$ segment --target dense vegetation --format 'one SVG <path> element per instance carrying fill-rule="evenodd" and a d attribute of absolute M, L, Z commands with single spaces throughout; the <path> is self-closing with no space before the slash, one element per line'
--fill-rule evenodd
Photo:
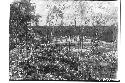
<path fill-rule="evenodd" d="M 12 75 L 10 78 L 12 80 L 18 80 L 16 79 L 23 80 L 96 80 L 100 79 L 101 80 L 105 78 L 105 79 L 109 79 L 108 80 L 116 77 L 117 67 L 117 58 L 115 57 L 113 57 L 113 55 L 115 56 L 112 51 L 109 50 L 107 53 L 104 50 L 106 50 L 106 46 L 102 51 L 102 49 L 99 49 L 98 43 L 95 43 L 90 47 L 93 48 L 91 52 L 75 52 L 69 51 L 67 46 L 64 46 L 60 44 L 49 44 L 48 41 L 51 42 L 51 36 L 48 36 L 48 40 L 45 36 L 47 35 L 43 35 L 42 37 L 41 32 L 44 30 L 37 30 L 40 32 L 36 32 L 36 30 L 32 29 L 28 34 L 27 45 L 27 49 L 22 45 L 17 45 L 19 46 L 15 48 L 10 51 L 10 67 Z M 18 71 L 16 76 L 14 72 L 14 71 Z M 11 65 L 15 67 L 13 67 L 11 69 Z M 12 69 L 15 68 L 17 69 Z M 17 77 L 20 76 L 22 77 Z"/>
<path fill-rule="evenodd" d="M 9 38 L 10 40 L 9 45 L 10 43 L 9 50 L 9 64 L 10 80 L 90 80 L 88 81 L 97 80 L 111 80 L 116 78 L 117 68 L 117 57 L 116 50 L 114 50 L 114 49 L 116 45 L 115 40 L 117 40 L 117 27 L 113 25 L 111 26 L 98 26 L 94 27 L 86 26 L 49 26 L 51 27 L 45 26 L 37 26 L 31 27 L 30 24 L 31 20 L 37 22 L 36 16 L 35 16 L 31 13 L 35 9 L 30 9 L 34 7 L 28 2 L 24 0 L 21 1 L 23 2 L 16 2 L 10 5 L 10 21 L 9 32 L 10 36 Z M 72 38 L 76 36 L 80 36 L 80 41 L 79 39 L 78 44 L 83 45 L 81 46 L 85 45 L 83 41 L 83 37 L 91 39 L 89 51 L 81 52 L 83 51 L 74 52 L 70 49 L 77 47 L 77 44 L 73 45 L 70 46 L 69 44 L 65 45 L 65 41 L 64 45 L 60 44 L 52 43 L 52 42 L 54 38 L 59 38 L 64 37 L 67 36 L 68 38 Z M 105 41 L 103 48 L 104 49 L 100 48 L 101 44 L 99 44 L 103 41 Z M 22 11 L 21 7 L 30 8 L 23 11 Z M 86 45 L 85 48 L 87 49 L 89 46 Z M 108 46 L 110 49 L 106 50 Z M 107 47 L 105 46 L 108 45 Z"/>
<path fill-rule="evenodd" d="M 57 37 L 60 36 L 58 37 L 65 36 L 72 36 L 70 37 L 79 36 L 77 35 L 81 36 L 85 36 L 93 38 L 98 38 L 98 40 L 100 40 L 108 42 L 115 42 L 113 41 L 117 40 L 117 33 L 118 31 L 116 26 L 114 25 L 110 26 L 94 26 L 96 27 L 92 26 L 53 26 L 55 27 L 51 26 L 39 26 L 35 27 L 37 26 L 28 27 L 33 29 L 37 32 L 38 32 L 39 35 L 43 36 L 47 35 L 49 36 L 54 35 L 52 36 Z"/>

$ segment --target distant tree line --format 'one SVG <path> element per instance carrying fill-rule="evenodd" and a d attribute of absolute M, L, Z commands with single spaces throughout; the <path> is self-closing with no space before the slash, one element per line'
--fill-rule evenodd
<path fill-rule="evenodd" d="M 33 26 L 29 28 L 31 28 L 37 33 L 41 36 L 45 36 L 49 37 L 53 36 L 56 37 L 67 36 L 71 37 L 78 36 L 85 36 L 89 38 L 98 38 L 96 39 L 108 42 L 115 42 L 113 41 L 117 40 L 117 31 L 118 31 L 116 26 L 112 25 L 113 26 Z"/>

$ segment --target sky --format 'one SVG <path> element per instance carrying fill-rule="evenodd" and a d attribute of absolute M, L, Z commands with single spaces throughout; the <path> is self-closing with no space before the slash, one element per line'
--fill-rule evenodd
<path fill-rule="evenodd" d="M 57 18 L 55 13 L 53 13 L 50 17 L 51 21 L 51 25 L 57 26 L 61 24 L 61 22 L 63 22 L 63 26 L 74 25 L 75 25 L 75 21 L 76 21 L 76 25 L 79 26 L 84 25 L 88 25 L 92 26 L 95 21 L 96 20 L 92 18 L 95 16 L 98 17 L 100 15 L 102 17 L 101 22 L 106 21 L 108 22 L 104 23 L 104 25 L 111 25 L 115 23 L 117 23 L 118 8 L 119 3 L 116 1 L 110 2 L 112 1 L 106 2 L 108 1 L 98 1 L 100 2 L 96 1 L 74 1 L 68 0 L 70 1 L 64 0 L 59 0 L 61 1 L 54 0 L 56 1 L 50 0 L 31 0 L 32 3 L 35 3 L 36 7 L 35 15 L 36 14 L 37 14 L 41 16 L 41 18 L 39 20 L 39 25 L 41 26 L 48 25 L 47 22 L 47 17 L 51 12 L 52 14 L 52 11 L 54 7 L 54 6 L 58 9 L 62 11 L 63 15 L 63 21 L 58 15 L 58 18 Z M 53 20 L 52 18 L 53 15 Z M 82 13 L 81 11 L 82 9 Z M 96 23 L 95 24 L 96 26 Z"/>

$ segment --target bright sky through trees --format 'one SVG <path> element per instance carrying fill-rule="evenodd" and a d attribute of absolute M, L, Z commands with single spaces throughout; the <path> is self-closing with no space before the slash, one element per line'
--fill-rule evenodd
<path fill-rule="evenodd" d="M 118 15 L 118 3 L 117 1 L 113 2 L 109 1 L 109 2 L 102 1 L 96 2 L 98 1 L 74 1 L 68 0 L 70 1 L 62 0 L 58 1 L 54 0 L 55 1 L 51 0 L 31 0 L 32 3 L 35 3 L 36 7 L 36 14 L 41 15 L 39 16 L 43 16 L 39 19 L 39 24 L 40 26 L 44 26 L 47 25 L 47 16 L 51 13 L 53 12 L 52 11 L 54 7 L 54 6 L 59 10 L 62 12 L 63 18 L 63 19 L 57 16 L 56 15 L 57 12 L 56 12 L 52 14 L 51 14 L 51 18 L 53 15 L 53 19 L 50 21 L 53 22 L 53 25 L 57 26 L 61 24 L 61 19 L 63 23 L 63 26 L 75 25 L 75 20 L 76 22 L 76 26 L 87 25 L 94 26 L 92 25 L 97 25 L 97 23 L 95 21 L 99 20 L 100 24 L 101 25 L 105 26 L 115 24 L 117 23 L 118 18 L 117 13 Z M 100 18 L 102 19 L 97 19 Z M 95 18 L 96 16 L 96 20 Z"/>

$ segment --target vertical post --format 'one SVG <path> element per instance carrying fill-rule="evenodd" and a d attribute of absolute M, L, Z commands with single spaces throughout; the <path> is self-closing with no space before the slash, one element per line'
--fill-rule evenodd
<path fill-rule="evenodd" d="M 27 39 L 28 35 L 27 37 L 28 33 L 28 27 L 27 26 L 23 27 L 27 29 L 25 29 L 26 31 L 26 57 L 28 57 L 28 52 L 27 54 L 28 50 L 27 52 L 28 47 L 27 44 L 28 43 Z"/>
<path fill-rule="evenodd" d="M 82 37 L 82 41 L 81 46 L 82 44 L 82 50 L 83 48 L 83 34 Z"/>
<path fill-rule="evenodd" d="M 80 48 L 80 38 L 78 34 L 78 51 Z"/>
<path fill-rule="evenodd" d="M 69 42 L 69 52 L 70 50 L 70 40 Z"/>

